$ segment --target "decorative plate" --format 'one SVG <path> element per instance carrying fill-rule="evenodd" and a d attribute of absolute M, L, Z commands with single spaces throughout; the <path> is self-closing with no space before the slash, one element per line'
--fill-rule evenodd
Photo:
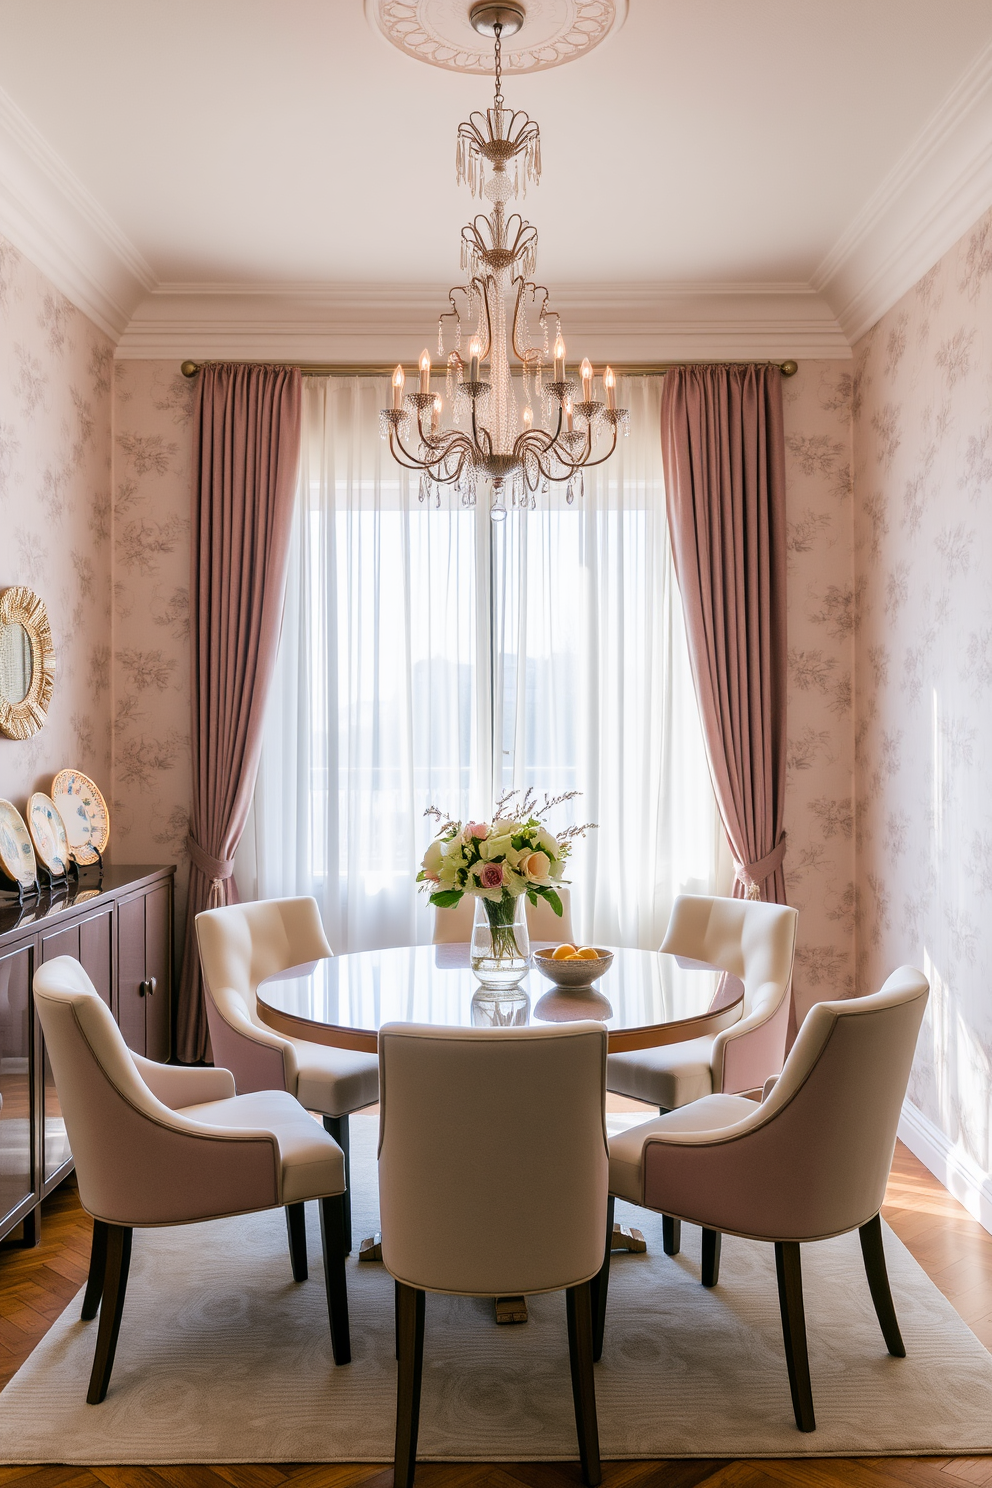
<path fill-rule="evenodd" d="M 77 770 L 64 769 L 55 776 L 52 786 L 52 798 L 64 822 L 72 857 L 81 865 L 93 864 L 106 849 L 110 833 L 109 811 L 100 791 L 93 781 Z"/>
<path fill-rule="evenodd" d="M 43 866 L 55 877 L 65 877 L 68 871 L 70 856 L 69 844 L 63 820 L 53 801 L 45 793 L 37 792 L 29 797 L 27 805 L 27 818 L 29 831 L 38 858 Z"/>
<path fill-rule="evenodd" d="M 6 874 L 14 881 L 24 886 L 33 886 L 37 878 L 37 865 L 35 853 L 27 828 L 21 816 L 11 802 L 0 798 L 0 861 Z"/>

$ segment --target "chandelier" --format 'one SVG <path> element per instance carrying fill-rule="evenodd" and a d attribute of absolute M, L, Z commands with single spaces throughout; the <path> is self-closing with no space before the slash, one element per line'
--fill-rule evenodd
<path fill-rule="evenodd" d="M 490 514 L 495 521 L 506 517 L 508 499 L 515 507 L 536 507 L 536 493 L 564 483 L 567 503 L 583 493 L 583 472 L 608 460 L 615 451 L 619 429 L 627 433 L 628 411 L 616 406 L 616 378 L 610 366 L 603 371 L 604 402 L 593 399 L 594 371 L 587 358 L 580 363 L 580 383 L 569 379 L 561 323 L 547 289 L 534 282 L 538 231 L 517 212 L 507 213 L 507 203 L 541 178 L 540 132 L 536 121 L 503 105 L 501 40 L 519 29 L 525 14 L 518 4 L 473 4 L 469 18 L 476 31 L 494 37 L 495 93 L 493 107 L 458 125 L 456 152 L 456 180 L 492 204 L 490 214 L 480 213 L 461 230 L 461 264 L 468 281 L 451 289 L 438 323 L 438 355 L 444 366 L 451 427 L 442 427 L 445 399 L 431 388 L 432 363 L 426 348 L 419 359 L 419 391 L 404 394 L 405 372 L 398 364 L 392 377 L 393 406 L 381 412 L 382 431 L 398 464 L 421 474 L 419 500 L 440 499 L 442 486 L 450 488 L 465 506 L 475 505 L 481 482 L 490 488 Z M 518 406 L 510 352 L 517 361 L 522 406 Z"/>

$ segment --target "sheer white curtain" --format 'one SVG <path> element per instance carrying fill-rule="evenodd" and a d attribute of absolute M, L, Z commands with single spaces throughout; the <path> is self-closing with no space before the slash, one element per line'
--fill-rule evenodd
<path fill-rule="evenodd" d="M 552 794 L 575 788 L 584 794 L 550 823 L 592 819 L 600 825 L 575 847 L 570 874 L 577 934 L 602 943 L 656 946 L 663 935 L 673 897 L 680 891 L 712 892 L 719 884 L 722 835 L 705 760 L 667 534 L 659 432 L 660 378 L 631 378 L 619 390 L 631 413 L 631 432 L 611 462 L 586 476 L 584 495 L 568 507 L 560 489 L 495 525 L 485 509 L 420 505 L 417 481 L 395 465 L 379 435 L 378 411 L 390 397 L 386 378 L 304 379 L 304 452 L 286 614 L 251 823 L 239 853 L 237 876 L 244 898 L 311 892 L 318 898 L 330 942 L 340 951 L 430 940 L 432 915 L 412 881 L 433 828 L 422 812 L 433 803 L 462 818 L 486 816 L 500 787 L 533 785 Z"/>

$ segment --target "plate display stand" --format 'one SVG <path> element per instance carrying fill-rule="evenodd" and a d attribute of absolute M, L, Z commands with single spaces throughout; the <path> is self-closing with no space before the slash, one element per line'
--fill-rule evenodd
<path fill-rule="evenodd" d="M 41 887 L 37 875 L 31 883 L 26 884 L 21 880 L 14 880 L 0 865 L 0 889 L 5 895 L 9 894 L 16 895 L 18 904 L 23 904 L 26 899 L 38 897 L 41 891 Z"/>
<path fill-rule="evenodd" d="M 70 858 L 67 863 L 66 872 L 60 875 L 56 874 L 38 859 L 38 880 L 42 889 L 46 890 L 50 894 L 57 890 L 68 891 L 74 881 L 78 879 L 78 868 L 74 861 Z"/>
<path fill-rule="evenodd" d="M 102 887 L 103 883 L 105 866 L 103 853 L 94 844 L 93 849 L 96 853 L 96 861 L 81 865 L 75 859 L 71 859 L 69 871 L 71 876 L 77 881 L 81 881 L 84 874 L 89 874 L 90 870 L 95 868 L 97 872 L 95 882 L 97 887 Z"/>

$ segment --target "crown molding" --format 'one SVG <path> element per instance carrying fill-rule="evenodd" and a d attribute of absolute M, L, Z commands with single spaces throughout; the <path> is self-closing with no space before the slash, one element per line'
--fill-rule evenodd
<path fill-rule="evenodd" d="M 121 336 L 140 297 L 154 287 L 155 277 L 149 265 L 63 160 L 55 153 L 8 94 L 0 88 L 0 231 L 74 304 L 114 341 Z"/>
<path fill-rule="evenodd" d="M 824 296 L 852 345 L 940 259 L 992 204 L 992 44 L 981 53 L 815 271 L 810 288 Z"/>
<path fill-rule="evenodd" d="M 312 285 L 304 288 L 266 285 L 162 285 L 139 304 L 116 349 L 118 359 L 204 359 L 252 358 L 345 362 L 415 360 L 424 344 L 434 350 L 438 312 L 446 304 L 447 289 L 439 285 Z M 558 286 L 554 302 L 562 317 L 565 338 L 579 352 L 600 360 L 636 361 L 694 358 L 732 359 L 849 358 L 850 348 L 826 302 L 803 285 L 628 285 L 570 284 Z"/>

